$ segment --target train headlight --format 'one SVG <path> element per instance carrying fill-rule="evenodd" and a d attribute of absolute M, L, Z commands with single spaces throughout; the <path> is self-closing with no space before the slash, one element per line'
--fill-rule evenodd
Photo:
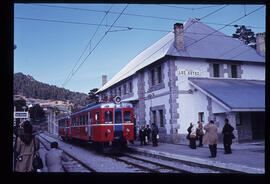
<path fill-rule="evenodd" d="M 107 132 L 110 133 L 111 132 L 110 129 L 107 129 Z"/>
<path fill-rule="evenodd" d="M 130 131 L 127 127 L 126 131 L 129 132 Z"/>

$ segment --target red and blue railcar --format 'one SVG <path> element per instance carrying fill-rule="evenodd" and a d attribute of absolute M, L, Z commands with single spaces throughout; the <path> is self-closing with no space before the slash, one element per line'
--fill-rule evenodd
<path fill-rule="evenodd" d="M 58 120 L 58 131 L 59 135 L 65 140 L 72 139 L 76 139 L 83 140 L 96 143 L 105 147 L 114 145 L 118 144 L 122 145 L 126 145 L 127 142 L 134 140 L 134 125 L 133 118 L 134 114 L 132 104 L 127 102 L 121 102 L 117 103 L 111 102 L 104 102 L 91 106 L 89 106 L 77 112 L 71 114 L 67 116 L 63 117 Z"/>

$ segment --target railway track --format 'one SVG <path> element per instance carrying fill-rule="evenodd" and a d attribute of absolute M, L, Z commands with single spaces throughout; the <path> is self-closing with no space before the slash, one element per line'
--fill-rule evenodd
<path fill-rule="evenodd" d="M 142 158 L 128 154 L 124 154 L 121 156 L 115 157 L 117 156 L 111 157 L 118 161 L 123 162 L 134 167 L 138 168 L 143 171 L 153 173 L 191 173 L 191 172 L 181 169 L 164 164 L 158 162 L 152 161 Z"/>
<path fill-rule="evenodd" d="M 69 157 L 69 161 L 65 162 L 63 162 L 63 168 L 65 172 L 96 172 L 96 170 L 95 170 L 84 163 L 67 152 L 61 149 L 64 153 L 65 154 Z M 50 146 L 50 144 L 51 142 L 45 138 L 43 136 L 39 135 L 40 141 L 43 147 L 48 151 Z M 58 149 L 60 149 L 59 147 Z"/>
<path fill-rule="evenodd" d="M 136 168 L 136 171 L 150 173 L 241 173 L 234 170 L 220 168 L 213 166 L 202 165 L 200 164 L 186 161 L 174 160 L 174 159 L 161 156 L 151 155 L 134 151 L 129 150 L 129 153 L 122 153 L 118 156 L 114 156 L 106 154 L 105 157 L 109 157 L 119 162 L 121 162 L 134 168 Z M 63 150 L 65 154 L 69 156 L 74 163 L 63 163 L 65 168 L 66 172 L 97 172 L 81 161 Z M 39 136 L 43 139 L 49 144 L 50 142 L 45 137 Z M 78 171 L 74 171 L 75 167 L 79 167 L 83 168 Z M 88 148 L 82 147 L 84 149 L 88 151 L 93 151 Z M 57 139 L 49 136 L 52 139 Z"/>

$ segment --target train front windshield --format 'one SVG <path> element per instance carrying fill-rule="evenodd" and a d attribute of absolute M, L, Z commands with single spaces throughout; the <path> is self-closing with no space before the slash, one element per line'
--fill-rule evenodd
<path fill-rule="evenodd" d="M 120 109 L 116 109 L 115 112 L 115 123 L 117 124 L 122 123 L 122 110 Z"/>
<path fill-rule="evenodd" d="M 129 111 L 124 111 L 124 122 L 127 123 L 131 123 L 131 112 Z"/>

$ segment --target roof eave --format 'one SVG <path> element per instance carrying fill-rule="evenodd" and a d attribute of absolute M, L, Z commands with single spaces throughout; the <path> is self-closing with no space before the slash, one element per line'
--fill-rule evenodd
<path fill-rule="evenodd" d="M 234 112 L 262 112 L 263 111 L 264 113 L 265 109 L 266 108 L 232 108 L 231 111 Z"/>
<path fill-rule="evenodd" d="M 216 102 L 224 108 L 229 111 L 231 111 L 231 108 L 220 100 L 211 94 L 209 93 L 205 90 L 200 87 L 192 82 L 193 81 L 189 81 L 190 84 L 199 90 L 207 96 L 214 100 Z"/>

